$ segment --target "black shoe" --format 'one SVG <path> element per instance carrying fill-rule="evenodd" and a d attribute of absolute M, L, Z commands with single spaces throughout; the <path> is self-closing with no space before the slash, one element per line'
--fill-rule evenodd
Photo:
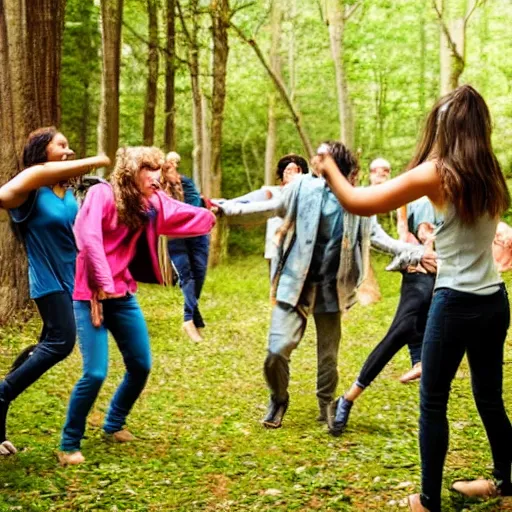
<path fill-rule="evenodd" d="M 347 424 L 351 408 L 352 408 L 353 402 L 347 400 L 343 397 L 340 398 L 330 403 L 328 409 L 328 419 L 327 417 L 329 433 L 336 437 L 340 436 L 344 431 Z"/>
<path fill-rule="evenodd" d="M 274 397 L 271 397 L 270 402 L 268 406 L 267 413 L 262 422 L 262 423 L 265 428 L 274 429 L 280 428 L 282 424 L 282 420 L 285 414 L 288 407 L 289 401 L 289 397 L 287 396 L 285 402 L 277 402 Z"/>
<path fill-rule="evenodd" d="M 322 423 L 326 423 L 328 414 L 327 412 L 328 406 L 328 404 L 324 405 L 319 405 L 319 413 L 317 418 L 317 422 Z"/>

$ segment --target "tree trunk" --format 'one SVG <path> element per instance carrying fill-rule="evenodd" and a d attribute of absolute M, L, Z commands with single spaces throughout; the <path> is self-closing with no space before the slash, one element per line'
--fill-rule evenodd
<path fill-rule="evenodd" d="M 88 135 L 90 115 L 90 102 L 89 83 L 84 83 L 84 93 L 83 98 L 82 113 L 80 123 L 80 131 L 79 140 L 78 157 L 82 158 L 86 157 L 87 153 Z"/>
<path fill-rule="evenodd" d="M 335 66 L 336 86 L 338 101 L 338 111 L 340 127 L 340 138 L 343 143 L 352 149 L 354 142 L 354 131 L 352 125 L 349 95 L 344 63 L 344 34 L 346 18 L 344 1 L 334 0 L 328 0 L 327 5 L 327 19 L 329 27 L 330 45 L 332 58 Z"/>
<path fill-rule="evenodd" d="M 201 175 L 202 179 L 200 187 L 200 190 L 204 190 L 208 189 L 208 185 L 207 180 L 209 179 L 211 166 L 211 126 L 210 111 L 207 99 L 205 95 L 202 92 L 200 96 L 201 112 L 201 145 L 202 149 L 201 154 Z"/>
<path fill-rule="evenodd" d="M 199 190 L 203 190 L 203 155 L 204 151 L 203 144 L 203 118 L 204 114 L 199 71 L 199 44 L 198 40 L 199 26 L 199 9 L 198 0 L 190 0 L 189 4 L 191 13 L 191 29 L 188 28 L 180 2 L 176 0 L 176 6 L 178 10 L 181 25 L 187 41 L 188 53 L 188 57 L 187 62 L 189 69 L 191 81 L 192 99 L 192 123 L 193 145 L 192 157 L 193 163 L 193 180 L 196 186 Z"/>
<path fill-rule="evenodd" d="M 165 101 L 165 120 L 164 147 L 166 151 L 171 151 L 176 150 L 175 117 L 175 60 L 176 48 L 175 39 L 176 35 L 175 26 L 175 22 L 176 0 L 167 0 L 167 39 L 166 78 Z"/>
<path fill-rule="evenodd" d="M 120 67 L 121 34 L 122 20 L 123 0 L 101 0 L 102 51 L 103 60 L 100 114 L 98 128 L 98 152 L 107 154 L 114 166 L 116 152 L 119 144 L 119 89 Z"/>
<path fill-rule="evenodd" d="M 0 0 L 0 132 L 4 136 L 0 148 L 0 183 L 4 183 L 22 169 L 21 155 L 27 135 L 36 128 L 48 125 L 58 125 L 60 121 L 59 88 L 62 34 L 64 18 L 64 0 Z M 28 302 L 27 264 L 24 250 L 12 235 L 6 212 L 2 211 L 0 215 L 0 324 L 4 324 Z"/>
<path fill-rule="evenodd" d="M 275 164 L 276 142 L 277 127 L 276 118 L 276 99 L 277 93 L 273 89 L 269 94 L 267 135 L 266 139 L 265 166 L 264 182 L 266 186 L 275 185 Z M 272 32 L 269 63 L 274 73 L 281 76 L 280 50 L 282 13 L 278 0 L 272 1 L 271 26 L 271 34 Z"/>
<path fill-rule="evenodd" d="M 148 70 L 145 107 L 144 116 L 143 138 L 145 146 L 150 146 L 154 145 L 155 116 L 157 100 L 158 86 L 158 71 L 159 65 L 158 42 L 158 17 L 157 0 L 147 0 L 148 16 L 148 32 L 149 36 L 148 45 L 148 61 L 147 59 Z"/>
<path fill-rule="evenodd" d="M 213 54 L 213 78 L 211 120 L 211 162 L 209 179 L 204 181 L 205 187 L 203 191 L 207 197 L 221 197 L 221 185 L 222 181 L 221 158 L 223 117 L 226 93 L 226 79 L 229 48 L 228 43 L 228 31 L 230 15 L 229 0 L 212 0 L 210 5 L 212 20 Z M 214 266 L 220 263 L 223 256 L 226 236 L 223 232 L 224 223 L 219 222 L 212 234 L 210 254 L 210 264 Z"/>

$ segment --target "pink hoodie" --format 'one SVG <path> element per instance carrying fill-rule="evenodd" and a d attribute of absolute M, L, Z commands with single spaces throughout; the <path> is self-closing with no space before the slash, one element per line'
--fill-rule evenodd
<path fill-rule="evenodd" d="M 146 225 L 132 232 L 126 225 L 118 223 L 117 210 L 115 204 L 113 190 L 109 184 L 102 183 L 91 187 L 76 219 L 74 230 L 79 252 L 77 257 L 74 300 L 89 300 L 93 298 L 93 293 L 101 289 L 108 293 L 124 295 L 128 292 L 134 293 L 138 287 L 129 267 L 136 254 L 140 236 L 145 232 L 149 249 L 147 264 L 158 282 L 163 282 L 158 263 L 157 244 L 159 235 L 181 238 L 203 235 L 210 232 L 215 223 L 215 216 L 207 209 L 195 207 L 172 199 L 159 190 L 149 199 L 156 212 L 155 218 L 150 220 Z"/>

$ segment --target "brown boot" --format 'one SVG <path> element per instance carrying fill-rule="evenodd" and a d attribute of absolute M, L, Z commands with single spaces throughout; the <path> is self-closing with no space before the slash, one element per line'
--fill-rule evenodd
<path fill-rule="evenodd" d="M 468 497 L 475 497 L 490 498 L 494 497 L 498 495 L 498 491 L 495 484 L 490 480 L 480 479 L 470 481 L 457 481 L 452 485 L 452 489 Z"/>
<path fill-rule="evenodd" d="M 136 439 L 134 435 L 128 430 L 126 429 L 122 429 L 111 434 L 107 434 L 108 438 L 109 436 L 113 442 L 120 443 L 132 442 Z"/>
<path fill-rule="evenodd" d="M 404 374 L 399 378 L 400 382 L 405 384 L 406 383 L 412 382 L 420 378 L 422 373 L 422 366 L 421 362 L 418 362 L 407 372 Z"/>
<path fill-rule="evenodd" d="M 426 508 L 421 504 L 420 495 L 421 494 L 413 494 L 415 495 L 410 495 L 408 498 L 409 509 L 413 512 L 429 512 L 427 508 Z"/>
<path fill-rule="evenodd" d="M 73 465 L 77 465 L 82 463 L 86 460 L 79 450 L 75 452 L 59 452 L 57 455 L 59 462 L 62 466 Z"/>

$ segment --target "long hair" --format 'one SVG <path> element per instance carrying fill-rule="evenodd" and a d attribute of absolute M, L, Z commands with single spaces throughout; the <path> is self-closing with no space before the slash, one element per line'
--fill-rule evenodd
<path fill-rule="evenodd" d="M 166 161 L 162 167 L 161 182 L 163 191 L 171 197 L 179 201 L 184 202 L 184 194 L 183 187 L 181 182 L 181 178 L 175 166 L 170 162 Z M 170 181 L 167 177 L 170 169 L 173 169 L 174 180 Z"/>
<path fill-rule="evenodd" d="M 492 125 L 489 110 L 482 96 L 471 86 L 463 85 L 443 97 L 435 104 L 427 118 L 423 133 L 415 154 L 408 166 L 411 169 L 428 160 L 435 160 L 441 181 L 444 198 L 453 204 L 462 222 L 469 225 L 474 224 L 478 218 L 486 214 L 494 218 L 499 217 L 510 205 L 510 195 L 498 161 L 493 151 L 491 140 Z"/>
<path fill-rule="evenodd" d="M 48 127 L 42 127 L 30 133 L 23 150 L 23 165 L 25 169 L 34 165 L 47 162 L 48 159 L 46 150 L 48 145 L 59 131 L 53 126 Z"/>
<path fill-rule="evenodd" d="M 143 225 L 148 221 L 147 210 L 147 203 L 143 194 L 139 187 L 137 177 L 142 168 L 145 167 L 155 170 L 159 169 L 163 162 L 163 154 L 161 150 L 155 147 L 137 146 L 139 147 L 126 147 L 118 149 L 116 156 L 116 161 L 114 170 L 110 178 L 110 182 L 112 186 L 119 220 L 133 230 L 137 229 Z"/>

